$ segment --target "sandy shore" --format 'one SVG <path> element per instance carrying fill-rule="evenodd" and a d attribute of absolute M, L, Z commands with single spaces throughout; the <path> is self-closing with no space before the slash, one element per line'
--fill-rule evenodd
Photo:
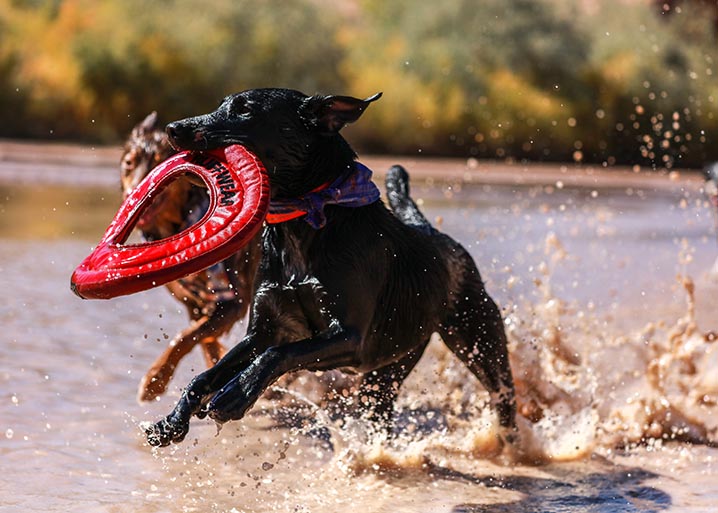
<path fill-rule="evenodd" d="M 566 186 L 597 187 L 655 188 L 673 190 L 684 188 L 694 190 L 701 187 L 702 179 L 699 172 L 692 170 L 657 171 L 617 166 L 608 168 L 596 165 L 584 165 L 553 163 L 516 163 L 471 159 L 455 159 L 409 156 L 368 156 L 361 156 L 361 161 L 371 168 L 380 179 L 391 165 L 398 164 L 405 166 L 415 180 L 433 180 L 512 185 L 551 185 L 562 184 Z M 121 146 L 88 146 L 69 144 L 57 144 L 0 140 L 0 183 L 39 183 L 72 184 L 90 186 L 114 186 L 118 184 L 118 165 L 121 154 Z"/>

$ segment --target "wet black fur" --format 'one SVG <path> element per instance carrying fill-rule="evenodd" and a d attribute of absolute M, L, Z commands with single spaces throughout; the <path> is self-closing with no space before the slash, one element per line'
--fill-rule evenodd
<path fill-rule="evenodd" d="M 460 244 L 431 227 L 409 196 L 407 174 L 401 167 L 393 167 L 387 178 L 387 194 L 393 213 L 380 202 L 358 208 L 326 206 L 327 226 L 315 231 L 302 218 L 265 227 L 260 268 L 246 336 L 215 366 L 192 379 L 172 413 L 146 430 L 149 444 L 162 446 L 181 441 L 187 434 L 191 416 L 208 416 L 220 423 L 241 418 L 268 386 L 285 373 L 301 369 L 324 370 L 339 368 L 363 373 L 362 392 L 370 398 L 373 417 L 387 422 L 400 385 L 422 355 L 432 333 L 438 331 L 449 348 L 467 365 L 489 391 L 506 438 L 510 439 L 515 431 L 515 402 L 502 319 L 499 310 L 487 293 L 472 258 Z M 273 198 L 299 196 L 337 177 L 353 166 L 356 155 L 338 131 L 346 124 L 357 120 L 376 96 L 365 100 L 341 96 L 308 96 L 296 91 L 281 89 L 259 89 L 228 96 L 215 112 L 171 123 L 166 129 L 174 146 L 181 149 L 200 150 L 241 143 L 258 155 L 268 170 Z"/>

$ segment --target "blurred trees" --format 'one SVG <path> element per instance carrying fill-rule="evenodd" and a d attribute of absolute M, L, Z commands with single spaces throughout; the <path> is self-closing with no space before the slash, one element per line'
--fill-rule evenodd
<path fill-rule="evenodd" d="M 225 94 L 246 88 L 267 86 L 290 87 L 309 92 L 334 92 L 364 97 L 382 90 L 385 97 L 368 111 L 363 122 L 349 128 L 351 140 L 365 150 L 501 158 L 587 161 L 662 166 L 701 165 L 705 159 L 718 159 L 718 151 L 711 143 L 718 133 L 715 14 L 706 2 L 685 0 L 660 6 L 645 0 L 598 0 L 594 2 L 563 2 L 559 0 L 447 0 L 436 2 L 365 0 L 253 0 L 173 0 L 97 2 L 92 0 L 0 0 L 0 136 L 74 139 L 117 142 L 136 121 L 155 108 L 166 121 L 211 110 Z"/>
<path fill-rule="evenodd" d="M 384 88 L 387 101 L 374 115 L 378 126 L 357 125 L 363 139 L 382 151 L 425 151 L 468 156 L 586 161 L 664 166 L 701 165 L 705 158 L 718 158 L 718 151 L 708 143 L 715 138 L 718 92 L 713 67 L 717 54 L 711 16 L 706 15 L 700 2 L 683 2 L 681 12 L 665 18 L 651 3 L 627 0 L 603 0 L 585 4 L 555 0 L 450 1 L 428 4 L 402 0 L 365 0 L 363 21 L 346 44 L 353 59 L 345 75 L 357 93 Z M 387 133 L 395 134 L 390 140 L 382 136 Z"/>
<path fill-rule="evenodd" d="M 109 142 L 122 137 L 136 121 L 155 109 L 167 120 L 191 115 L 211 109 L 227 94 L 250 87 L 273 86 L 292 87 L 311 91 L 341 89 L 342 82 L 335 72 L 344 53 L 335 41 L 336 27 L 334 11 L 322 12 L 310 0 L 290 2 L 238 0 L 215 0 L 204 2 L 184 0 L 131 0 L 100 2 L 92 0 L 0 0 L 0 70 L 9 70 L 0 77 L 0 105 L 13 104 L 14 108 L 0 111 L 0 136 L 77 138 Z"/>
<path fill-rule="evenodd" d="M 571 114 L 571 103 L 590 93 L 584 90 L 581 78 L 588 50 L 588 40 L 575 29 L 574 11 L 559 12 L 547 1 L 511 0 L 478 2 L 470 0 L 452 0 L 440 4 L 399 0 L 388 2 L 366 1 L 366 18 L 348 45 L 351 56 L 350 84 L 363 90 L 384 89 L 388 98 L 398 99 L 380 109 L 380 126 L 396 136 L 391 140 L 375 137 L 372 142 L 384 150 L 414 151 L 418 145 L 423 151 L 504 157 L 517 153 L 533 157 L 566 158 L 567 153 L 552 142 L 564 132 L 565 121 Z M 387 51 L 379 52 L 383 41 L 389 42 Z M 564 121 L 561 126 L 553 122 L 560 119 Z M 364 133 L 373 129 L 364 125 Z"/>

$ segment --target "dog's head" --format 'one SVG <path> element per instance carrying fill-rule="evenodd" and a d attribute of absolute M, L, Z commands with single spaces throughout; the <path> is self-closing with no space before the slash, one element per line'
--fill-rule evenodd
<path fill-rule="evenodd" d="M 309 96 L 297 91 L 285 89 L 252 89 L 226 97 L 214 112 L 173 122 L 166 126 L 166 130 L 172 144 L 177 149 L 206 150 L 240 143 L 256 154 L 268 170 L 273 191 L 281 195 L 300 194 L 312 189 L 331 176 L 324 176 L 335 163 L 353 159 L 355 154 L 338 132 L 347 124 L 358 120 L 371 102 L 380 98 L 381 92 L 364 100 L 346 96 Z"/>
<path fill-rule="evenodd" d="M 152 112 L 141 122 L 134 127 L 124 146 L 120 167 L 121 171 L 121 185 L 124 198 L 130 193 L 154 167 L 175 153 L 175 151 L 171 146 L 166 135 L 159 125 L 157 112 Z"/>

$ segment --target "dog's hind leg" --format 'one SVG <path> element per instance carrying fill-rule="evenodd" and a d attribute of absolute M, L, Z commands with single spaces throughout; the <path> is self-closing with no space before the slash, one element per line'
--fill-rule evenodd
<path fill-rule="evenodd" d="M 470 277 L 456 296 L 456 301 L 439 329 L 443 340 L 453 353 L 463 362 L 480 381 L 490 394 L 492 405 L 497 413 L 503 436 L 506 441 L 513 443 L 517 439 L 515 391 L 509 361 L 506 337 L 500 312 L 497 306 L 484 289 L 474 278 Z"/>
<path fill-rule="evenodd" d="M 387 428 L 391 428 L 393 407 L 401 385 L 416 365 L 428 343 L 428 339 L 421 344 L 417 345 L 413 351 L 396 362 L 364 374 L 360 386 L 360 401 L 370 408 L 370 420 Z"/>

